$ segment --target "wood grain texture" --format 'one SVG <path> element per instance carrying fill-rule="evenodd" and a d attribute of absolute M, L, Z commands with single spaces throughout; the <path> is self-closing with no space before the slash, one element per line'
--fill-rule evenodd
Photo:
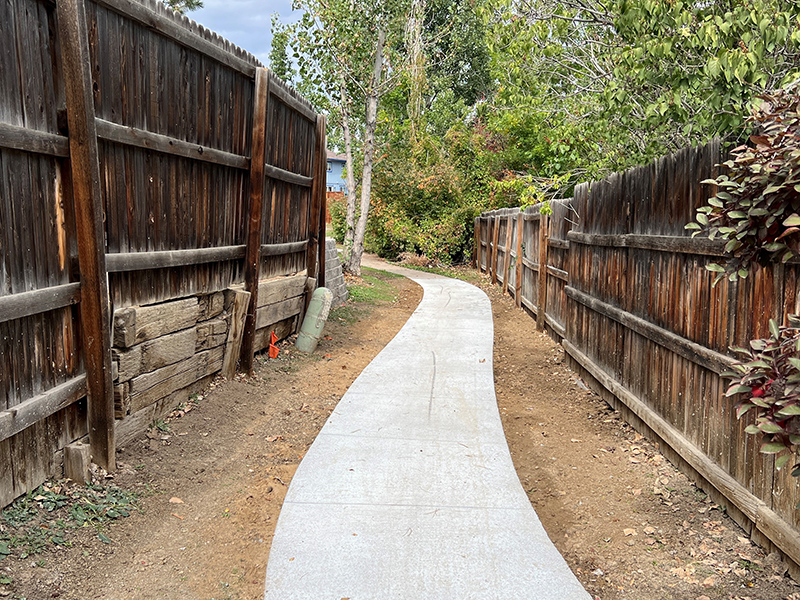
<path fill-rule="evenodd" d="M 249 303 L 246 314 L 244 330 L 242 336 L 240 363 L 243 372 L 252 373 L 253 363 L 256 310 L 258 306 L 258 300 L 263 218 L 263 202 L 265 186 L 265 170 L 267 123 L 270 79 L 267 69 L 260 69 L 256 72 L 253 122 L 252 147 L 250 170 L 250 200 L 245 262 L 244 289 L 250 293 Z"/>
<path fill-rule="evenodd" d="M 96 130 L 84 4 L 83 0 L 63 0 L 57 4 L 60 40 L 66 88 L 66 102 L 70 136 L 70 155 L 77 242 L 81 273 L 81 327 L 88 388 L 89 428 L 89 439 L 94 459 L 100 466 L 110 471 L 115 469 L 114 404 L 111 369 L 109 301 L 106 272 L 102 206 Z"/>
<path fill-rule="evenodd" d="M 81 295 L 81 284 L 73 283 L 0 297 L 0 323 L 50 311 L 78 303 Z"/>
<path fill-rule="evenodd" d="M 63 136 L 0 122 L 0 147 L 24 151 L 32 153 L 43 154 L 60 157 L 69 157 L 69 142 L 67 137 Z"/>

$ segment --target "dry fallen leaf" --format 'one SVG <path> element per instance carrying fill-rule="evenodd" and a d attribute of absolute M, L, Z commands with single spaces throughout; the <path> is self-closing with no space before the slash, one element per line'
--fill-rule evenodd
<path fill-rule="evenodd" d="M 716 577 L 714 576 L 710 576 L 705 579 L 702 583 L 703 587 L 707 588 L 712 587 L 716 585 Z"/>
<path fill-rule="evenodd" d="M 173 497 L 169 499 L 169 503 L 176 504 L 184 504 L 184 501 L 181 499 L 177 497 Z"/>
<path fill-rule="evenodd" d="M 626 536 L 633 536 L 638 535 L 635 529 L 631 528 L 627 528 L 623 530 L 623 534 Z"/>

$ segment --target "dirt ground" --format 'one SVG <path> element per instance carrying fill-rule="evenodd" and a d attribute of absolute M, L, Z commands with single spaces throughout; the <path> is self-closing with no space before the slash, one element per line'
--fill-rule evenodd
<path fill-rule="evenodd" d="M 105 543 L 91 527 L 70 531 L 71 546 L 53 546 L 22 559 L 17 550 L 0 563 L 0 596 L 31 599 L 261 599 L 271 537 L 285 492 L 297 465 L 349 384 L 400 328 L 419 302 L 421 290 L 409 280 L 378 276 L 379 281 L 395 290 L 388 298 L 364 294 L 334 315 L 317 352 L 310 358 L 296 354 L 288 343 L 277 361 L 260 360 L 255 378 L 216 382 L 183 411 L 118 453 L 120 468 L 112 483 L 140 494 L 139 510 L 104 527 Z M 767 557 L 744 537 L 742 530 L 628 426 L 565 367 L 561 348 L 535 330 L 534 321 L 473 272 L 461 271 L 490 294 L 495 318 L 495 367 L 498 401 L 506 434 L 520 479 L 551 538 L 591 594 L 603 600 L 719 599 L 800 600 L 800 588 L 785 575 L 785 566 L 774 555 Z"/>

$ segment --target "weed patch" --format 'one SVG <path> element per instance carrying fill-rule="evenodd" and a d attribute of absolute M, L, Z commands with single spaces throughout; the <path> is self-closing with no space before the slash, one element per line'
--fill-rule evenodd
<path fill-rule="evenodd" d="M 137 508 L 137 498 L 135 494 L 112 484 L 93 483 L 85 486 L 63 482 L 48 482 L 18 499 L 0 513 L 0 559 L 12 555 L 22 559 L 34 554 L 39 554 L 49 546 L 72 546 L 68 536 L 72 530 L 91 527 L 95 529 L 100 540 L 107 544 L 111 541 L 105 534 L 105 525 L 111 521 L 128 516 Z"/>

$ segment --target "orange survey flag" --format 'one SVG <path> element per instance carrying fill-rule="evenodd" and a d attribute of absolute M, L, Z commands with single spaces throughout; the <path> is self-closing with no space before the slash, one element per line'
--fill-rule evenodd
<path fill-rule="evenodd" d="M 279 340 L 273 330 L 271 333 L 271 341 L 269 347 L 268 353 L 270 359 L 276 359 L 279 355 L 280 349 L 274 344 Z"/>

